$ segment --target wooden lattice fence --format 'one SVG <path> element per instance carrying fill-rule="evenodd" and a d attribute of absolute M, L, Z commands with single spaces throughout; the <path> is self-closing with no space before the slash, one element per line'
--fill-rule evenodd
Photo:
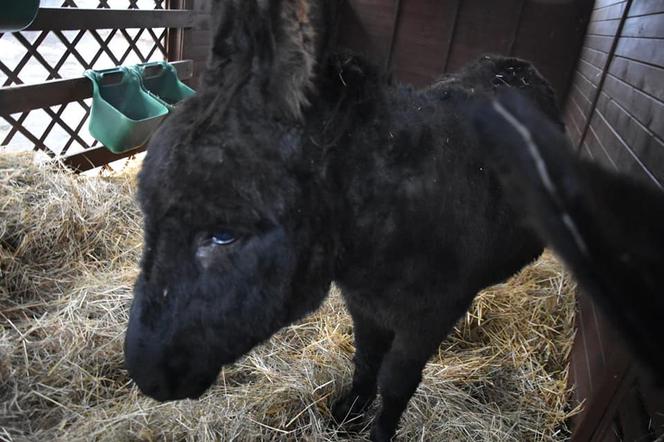
<path fill-rule="evenodd" d="M 181 60 L 184 34 L 195 25 L 195 14 L 185 0 L 126 0 L 122 2 L 106 0 L 43 0 L 41 4 L 55 7 L 41 7 L 35 21 L 25 31 L 0 34 L 0 145 L 4 151 L 35 150 L 51 158 L 61 158 L 83 169 L 102 164 L 111 158 L 88 133 L 87 127 L 91 103 L 91 89 L 88 81 L 81 76 L 85 69 L 101 69 L 160 60 Z M 192 75 L 191 61 L 175 64 L 182 78 L 189 79 Z"/>

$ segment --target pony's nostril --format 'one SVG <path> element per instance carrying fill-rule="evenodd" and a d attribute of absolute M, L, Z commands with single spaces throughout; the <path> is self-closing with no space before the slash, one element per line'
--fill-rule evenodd
<path fill-rule="evenodd" d="M 152 380 L 143 384 L 138 384 L 141 391 L 146 395 L 158 401 L 163 401 L 172 400 L 170 390 L 167 385 L 163 384 L 156 380 Z"/>
<path fill-rule="evenodd" d="M 155 383 L 150 383 L 143 388 L 144 393 L 152 397 L 158 396 L 159 394 L 160 388 L 159 384 Z"/>
<path fill-rule="evenodd" d="M 201 374 L 194 376 L 186 383 L 181 386 L 180 395 L 187 398 L 192 399 L 197 399 L 201 397 L 210 386 L 212 382 L 207 374 Z"/>
<path fill-rule="evenodd" d="M 197 390 L 205 391 L 210 385 L 209 377 L 205 376 L 199 376 L 196 380 L 196 384 Z"/>

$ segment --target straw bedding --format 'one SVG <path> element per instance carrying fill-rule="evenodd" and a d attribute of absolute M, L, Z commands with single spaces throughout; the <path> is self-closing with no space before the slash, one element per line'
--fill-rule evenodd
<path fill-rule="evenodd" d="M 343 439 L 330 422 L 330 403 L 351 380 L 352 327 L 336 288 L 322 310 L 281 332 L 234 365 L 224 368 L 216 385 L 200 400 L 160 404 L 140 395 L 123 369 L 122 342 L 141 245 L 141 218 L 133 197 L 136 167 L 111 177 L 77 177 L 56 166 L 35 166 L 27 155 L 1 154 L 0 163 L 0 440 L 299 440 L 332 441 Z M 569 416 L 566 361 L 573 337 L 574 283 L 549 253 L 506 283 L 484 291 L 425 370 L 424 379 L 402 420 L 399 440 L 482 441 L 557 441 L 567 439 L 566 420 Z"/>

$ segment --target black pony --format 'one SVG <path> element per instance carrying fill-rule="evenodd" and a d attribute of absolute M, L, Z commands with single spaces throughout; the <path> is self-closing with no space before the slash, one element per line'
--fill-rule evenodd
<path fill-rule="evenodd" d="M 505 279 L 539 255 L 543 244 L 533 229 L 525 226 L 523 204 L 512 204 L 489 160 L 501 137 L 480 136 L 474 125 L 473 104 L 509 89 L 519 89 L 561 131 L 552 90 L 531 65 L 515 58 L 486 57 L 422 92 L 390 83 L 374 66 L 353 55 L 330 51 L 327 20 L 332 2 L 305 0 L 216 0 L 214 15 L 216 25 L 209 64 L 200 93 L 184 104 L 153 138 L 140 176 L 139 198 L 145 218 L 145 247 L 126 339 L 126 361 L 130 374 L 142 391 L 160 401 L 200 396 L 214 381 L 222 365 L 231 363 L 282 328 L 319 307 L 334 280 L 340 287 L 353 320 L 356 348 L 353 386 L 333 407 L 338 422 L 360 414 L 373 400 L 379 386 L 383 402 L 372 430 L 372 440 L 387 441 L 394 435 L 401 415 L 419 383 L 424 365 L 457 321 L 465 313 L 478 290 Z"/>

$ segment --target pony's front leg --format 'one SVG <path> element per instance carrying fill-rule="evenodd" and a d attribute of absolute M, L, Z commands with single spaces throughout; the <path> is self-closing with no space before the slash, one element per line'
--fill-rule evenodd
<path fill-rule="evenodd" d="M 385 354 L 389 350 L 394 334 L 380 325 L 371 317 L 349 306 L 354 326 L 354 338 L 356 350 L 354 357 L 354 370 L 352 386 L 334 405 L 332 410 L 335 421 L 339 424 L 349 423 L 354 426 L 361 415 L 373 401 L 376 395 L 378 373 Z"/>
<path fill-rule="evenodd" d="M 456 322 L 457 316 L 453 315 L 446 317 L 422 317 L 417 319 L 418 324 L 407 330 L 397 330 L 391 348 L 384 358 L 379 372 L 378 383 L 382 400 L 379 413 L 373 425 L 371 433 L 371 440 L 375 442 L 386 442 L 391 441 L 397 430 L 400 418 L 422 379 L 422 371 L 428 360 L 436 351 L 443 340 Z"/>

